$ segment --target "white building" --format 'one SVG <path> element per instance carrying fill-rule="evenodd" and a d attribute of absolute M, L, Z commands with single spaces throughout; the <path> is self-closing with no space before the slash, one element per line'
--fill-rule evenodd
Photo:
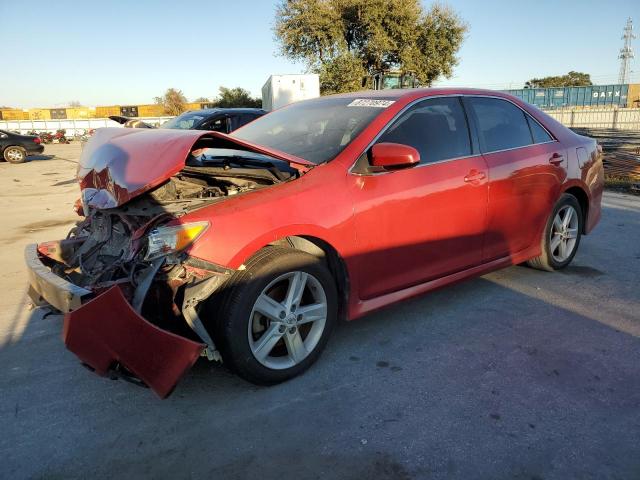
<path fill-rule="evenodd" d="M 307 99 L 316 98 L 320 96 L 319 76 L 316 74 L 290 74 L 286 75 L 271 75 L 262 88 L 262 108 L 268 111 L 274 110 L 294 102 Z"/>

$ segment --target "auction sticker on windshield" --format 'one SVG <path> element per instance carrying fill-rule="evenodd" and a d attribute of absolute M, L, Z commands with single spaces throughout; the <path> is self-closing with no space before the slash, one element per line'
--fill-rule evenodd
<path fill-rule="evenodd" d="M 392 100 L 367 99 L 356 99 L 347 105 L 350 107 L 367 107 L 386 108 L 396 102 Z"/>

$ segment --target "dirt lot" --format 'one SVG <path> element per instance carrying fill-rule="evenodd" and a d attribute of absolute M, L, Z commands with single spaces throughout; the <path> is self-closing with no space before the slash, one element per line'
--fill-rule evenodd
<path fill-rule="evenodd" d="M 0 164 L 1 252 L 0 386 L 0 478 L 257 478 L 345 478 L 406 479 L 410 478 L 509 479 L 640 479 L 640 197 L 606 194 L 602 224 L 584 240 L 572 267 L 560 273 L 551 274 L 515 266 L 385 310 L 339 328 L 318 364 L 302 377 L 276 387 L 257 388 L 204 361 L 198 363 L 167 401 L 159 401 L 150 391 L 120 380 L 101 378 L 84 369 L 60 341 L 61 317 L 27 309 L 22 251 L 25 244 L 62 237 L 75 217 L 71 209 L 78 192 L 74 177 L 79 145 L 48 146 L 45 155 L 23 165 Z"/>

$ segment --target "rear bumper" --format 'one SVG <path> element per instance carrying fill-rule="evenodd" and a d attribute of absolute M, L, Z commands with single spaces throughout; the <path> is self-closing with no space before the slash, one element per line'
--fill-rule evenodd
<path fill-rule="evenodd" d="M 94 298 L 92 292 L 72 284 L 54 274 L 40 260 L 36 244 L 25 247 L 25 256 L 30 280 L 29 295 L 38 303 L 46 302 L 65 313 L 63 335 L 65 346 L 100 375 L 105 375 L 113 364 L 117 363 L 125 367 L 144 382 L 161 398 L 166 398 L 186 372 L 192 367 L 204 349 L 205 345 L 161 329 L 147 321 L 132 308 L 119 287 L 114 286 Z"/>
<path fill-rule="evenodd" d="M 26 149 L 28 155 L 33 155 L 40 154 L 44 152 L 44 145 L 40 144 L 35 144 L 34 146 L 30 146 Z"/>

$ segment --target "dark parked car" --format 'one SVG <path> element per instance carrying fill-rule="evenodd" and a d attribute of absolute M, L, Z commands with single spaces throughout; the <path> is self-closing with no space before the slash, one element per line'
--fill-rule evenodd
<path fill-rule="evenodd" d="M 265 114 L 265 110 L 252 108 L 212 108 L 186 112 L 164 123 L 160 128 L 167 129 L 198 130 L 216 131 L 224 133 L 229 133 Z M 120 116 L 111 116 L 109 118 L 131 128 L 156 128 L 141 120 Z"/>
<path fill-rule="evenodd" d="M 22 135 L 4 130 L 0 130 L 0 153 L 3 159 L 11 163 L 23 163 L 28 155 L 33 155 L 42 153 L 44 148 L 39 137 L 30 135 Z"/>

